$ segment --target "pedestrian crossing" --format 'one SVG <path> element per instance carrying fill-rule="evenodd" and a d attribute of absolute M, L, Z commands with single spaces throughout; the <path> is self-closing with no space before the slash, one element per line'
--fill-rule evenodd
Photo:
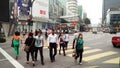
<path fill-rule="evenodd" d="M 120 65 L 120 57 L 118 57 L 116 58 L 110 59 L 106 61 L 102 62 L 105 63 L 116 64 L 118 64 L 119 63 Z"/>
<path fill-rule="evenodd" d="M 117 52 L 108 51 L 108 52 L 101 53 L 94 55 L 86 57 L 83 58 L 83 60 L 88 62 L 96 60 L 104 57 L 112 55 L 117 54 Z"/>
<path fill-rule="evenodd" d="M 83 61 L 85 61 L 85 62 L 92 62 L 93 61 L 99 60 L 105 58 L 105 57 L 109 57 L 113 55 L 115 55 L 118 54 L 118 52 L 114 52 L 114 51 L 103 51 L 102 49 L 94 49 L 90 47 L 84 47 L 84 52 L 83 52 L 84 57 L 83 57 Z M 113 64 L 119 64 L 119 60 L 120 58 L 119 57 L 116 57 L 116 58 L 106 59 L 106 60 L 102 61 L 102 63 L 113 63 Z M 73 54 L 73 49 L 71 48 L 71 46 L 69 47 L 68 50 L 66 50 L 66 53 L 67 55 L 66 55 L 67 57 L 72 57 L 73 58 L 72 55 Z M 62 54 L 63 52 L 61 52 Z M 88 55 L 88 54 L 90 54 Z M 62 51 L 62 50 L 61 50 Z M 94 54 L 93 54 L 94 53 Z"/>

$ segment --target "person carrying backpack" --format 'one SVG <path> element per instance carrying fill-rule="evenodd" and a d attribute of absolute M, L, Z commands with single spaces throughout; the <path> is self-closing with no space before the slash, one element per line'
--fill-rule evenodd
<path fill-rule="evenodd" d="M 59 38 L 59 43 L 60 47 L 59 51 L 59 55 L 61 55 L 61 46 L 63 48 L 63 52 L 64 56 L 66 56 L 65 51 L 65 44 L 66 46 L 64 39 L 64 35 L 62 33 Z"/>
<path fill-rule="evenodd" d="M 81 33 L 78 35 L 78 39 L 77 37 L 75 41 L 76 55 L 75 58 L 75 62 L 77 62 L 77 58 L 80 57 L 79 62 L 79 64 L 82 64 L 82 60 L 83 52 L 83 46 L 84 40 L 83 39 L 83 35 Z"/>

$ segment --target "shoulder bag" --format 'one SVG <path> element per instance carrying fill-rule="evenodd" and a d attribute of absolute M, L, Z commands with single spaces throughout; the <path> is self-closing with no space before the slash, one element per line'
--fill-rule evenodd
<path fill-rule="evenodd" d="M 27 52 L 29 52 L 29 50 L 34 41 L 34 38 L 30 46 L 25 45 L 24 51 Z"/>

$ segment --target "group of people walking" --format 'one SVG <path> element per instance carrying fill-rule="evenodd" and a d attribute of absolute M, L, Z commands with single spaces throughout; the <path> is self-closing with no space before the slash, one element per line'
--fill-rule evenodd
<path fill-rule="evenodd" d="M 24 50 L 28 45 L 29 49 L 30 50 L 26 51 L 26 60 L 27 58 L 26 64 L 29 64 L 29 54 L 31 54 L 32 62 L 33 66 L 35 66 L 35 61 L 39 60 L 38 59 L 38 50 L 40 54 L 41 64 L 44 65 L 44 57 L 43 53 L 44 41 L 44 37 L 41 30 L 40 30 L 37 32 L 36 30 L 35 34 L 31 33 L 31 32 L 29 33 L 27 38 L 26 39 L 24 43 L 25 45 L 23 47 Z M 69 36 L 68 32 L 64 32 L 59 34 L 59 37 L 56 33 L 55 35 L 55 31 L 53 30 L 51 30 L 51 34 L 50 32 L 47 38 L 47 43 L 49 44 L 47 44 L 49 49 L 49 53 L 51 62 L 55 62 L 57 53 L 57 48 L 59 45 L 59 55 L 61 55 L 61 49 L 63 49 L 63 55 L 66 56 L 66 53 L 65 52 L 68 48 Z M 76 56 L 74 57 L 75 59 L 76 62 L 78 60 L 76 59 L 80 56 L 79 64 L 82 64 L 82 60 L 83 46 L 84 41 L 83 38 L 82 34 L 79 34 L 78 36 L 77 31 L 75 35 L 74 33 L 75 38 L 74 36 L 73 47 L 71 48 L 75 49 Z M 21 39 L 22 40 L 21 36 L 20 38 L 20 34 L 19 32 L 15 32 L 15 35 L 13 36 L 14 52 L 16 56 L 16 60 L 17 60 L 19 55 L 19 52 L 20 40 L 21 42 L 22 43 Z"/>

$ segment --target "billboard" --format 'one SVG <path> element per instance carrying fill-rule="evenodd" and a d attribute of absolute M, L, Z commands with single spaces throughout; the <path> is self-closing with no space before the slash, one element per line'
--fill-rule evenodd
<path fill-rule="evenodd" d="M 17 0 L 10 0 L 9 5 L 9 21 L 10 23 L 14 23 L 17 24 L 18 22 L 18 11 Z"/>
<path fill-rule="evenodd" d="M 9 0 L 1 0 L 0 5 L 0 24 L 2 20 L 3 23 L 4 22 L 9 22 Z"/>
<path fill-rule="evenodd" d="M 33 3 L 32 10 L 32 14 L 33 18 L 49 18 L 49 0 L 35 0 Z"/>
<path fill-rule="evenodd" d="M 32 1 L 30 0 L 18 0 L 18 16 L 19 20 L 25 20 L 29 19 L 29 16 L 31 13 Z"/>

